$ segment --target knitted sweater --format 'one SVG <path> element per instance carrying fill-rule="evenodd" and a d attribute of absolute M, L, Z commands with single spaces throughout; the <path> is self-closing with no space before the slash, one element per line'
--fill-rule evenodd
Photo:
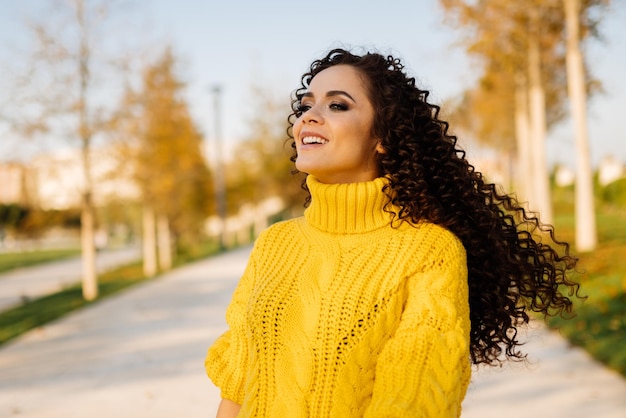
<path fill-rule="evenodd" d="M 363 183 L 326 185 L 309 176 L 307 181 L 313 199 L 302 217 L 273 225 L 259 236 L 226 314 L 229 329 L 209 349 L 205 364 L 208 375 L 221 390 L 222 396 L 242 405 L 239 417 L 458 417 L 470 377 L 469 342 L 470 325 L 465 251 L 459 240 L 444 228 L 428 223 L 411 224 L 396 221 L 391 226 L 391 215 L 382 209 L 388 199 L 382 192 L 385 178 Z"/>

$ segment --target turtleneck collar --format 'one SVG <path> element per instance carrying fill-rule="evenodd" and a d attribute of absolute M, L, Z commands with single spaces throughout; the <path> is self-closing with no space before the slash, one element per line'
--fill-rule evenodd
<path fill-rule="evenodd" d="M 305 211 L 304 216 L 307 222 L 314 227 L 325 232 L 338 233 L 362 233 L 389 225 L 392 219 L 392 215 L 382 210 L 389 199 L 381 190 L 388 181 L 385 177 L 380 177 L 368 182 L 341 184 L 321 184 L 318 179 L 310 174 L 307 178 L 307 185 L 311 194 L 311 204 Z"/>

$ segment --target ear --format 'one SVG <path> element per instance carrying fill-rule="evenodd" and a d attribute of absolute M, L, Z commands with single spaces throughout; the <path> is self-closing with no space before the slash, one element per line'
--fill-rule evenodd
<path fill-rule="evenodd" d="M 377 142 L 375 149 L 379 154 L 386 154 L 386 151 L 383 146 L 381 142 Z"/>

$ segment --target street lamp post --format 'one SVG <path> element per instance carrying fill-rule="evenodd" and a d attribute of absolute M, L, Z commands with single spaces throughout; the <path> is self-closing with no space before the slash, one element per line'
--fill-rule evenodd
<path fill-rule="evenodd" d="M 225 241 L 226 219 L 226 195 L 222 146 L 221 119 L 221 111 L 220 102 L 222 89 L 220 85 L 214 85 L 211 89 L 214 96 L 214 127 L 215 144 L 214 151 L 215 155 L 214 160 L 214 179 L 215 195 L 217 207 L 217 212 L 219 220 L 219 232 L 218 236 L 220 249 L 224 249 L 226 245 Z"/>

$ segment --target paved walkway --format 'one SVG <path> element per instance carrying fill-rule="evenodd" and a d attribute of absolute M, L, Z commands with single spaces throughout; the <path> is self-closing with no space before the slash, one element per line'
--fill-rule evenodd
<path fill-rule="evenodd" d="M 207 347 L 225 328 L 224 311 L 247 259 L 248 248 L 189 265 L 72 314 L 61 320 L 27 334 L 0 349 L 0 418 L 79 418 L 130 417 L 134 418 L 213 417 L 219 401 L 219 392 L 205 376 L 203 362 Z M 557 336 L 540 327 L 530 332 L 527 348 L 534 365 L 481 370 L 475 374 L 465 402 L 463 418 L 518 417 L 546 418 L 577 417 L 622 418 L 626 416 L 626 382 L 618 375 L 600 366 L 580 350 L 572 350 Z"/>
<path fill-rule="evenodd" d="M 81 280 L 82 262 L 78 256 L 66 259 L 35 266 L 16 269 L 0 274 L 0 312 L 22 303 L 24 299 L 35 299 L 60 290 L 68 286 L 75 284 Z M 96 260 L 96 271 L 102 272 L 133 261 L 140 259 L 141 255 L 139 246 L 111 250 L 105 250 L 97 253 Z"/>
<path fill-rule="evenodd" d="M 548 330 L 541 324 L 535 323 L 527 334 L 524 352 L 529 353 L 529 364 L 509 363 L 502 368 L 484 368 L 474 373 L 464 405 L 463 418 L 626 418 L 626 380 L 619 374 L 606 368 L 591 358 L 584 350 L 571 346 L 556 333 Z"/>

